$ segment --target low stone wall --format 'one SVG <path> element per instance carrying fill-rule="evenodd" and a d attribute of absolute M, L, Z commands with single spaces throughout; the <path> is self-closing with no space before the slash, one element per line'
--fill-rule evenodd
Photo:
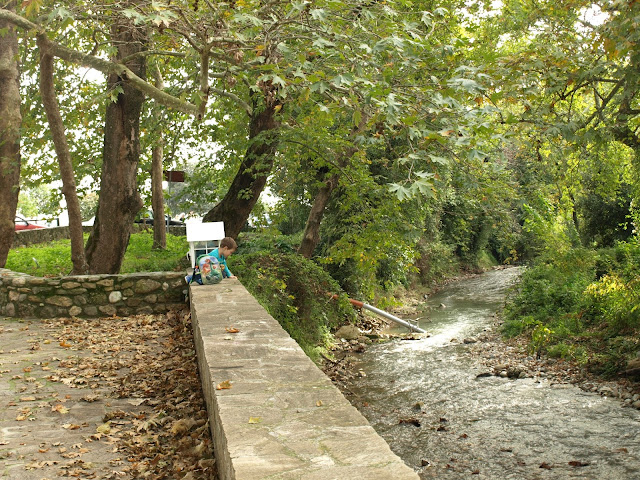
<path fill-rule="evenodd" d="M 162 313 L 173 307 L 185 304 L 185 295 L 187 291 L 183 272 L 161 272 L 118 275 L 82 275 L 46 278 L 32 276 L 0 268 L 0 315 L 9 317 L 30 318 L 124 316 L 148 313 Z"/>
<path fill-rule="evenodd" d="M 399 458 L 363 417 L 305 354 L 298 345 L 236 279 L 229 279 L 215 285 L 190 286 L 191 315 L 200 374 L 215 446 L 216 464 L 220 480 L 352 480 L 419 480 L 418 475 Z"/>

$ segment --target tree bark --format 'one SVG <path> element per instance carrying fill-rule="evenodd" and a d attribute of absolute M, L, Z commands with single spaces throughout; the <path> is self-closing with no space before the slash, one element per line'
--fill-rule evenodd
<path fill-rule="evenodd" d="M 118 273 L 127 248 L 135 217 L 142 206 L 142 201 L 138 192 L 136 179 L 140 152 L 140 114 L 144 99 L 143 94 L 117 74 L 111 73 L 107 80 L 107 88 L 112 89 L 119 88 L 123 91 L 118 94 L 117 101 L 108 104 L 105 119 L 105 131 L 100 193 L 95 222 L 86 247 L 86 253 L 90 273 Z M 116 22 L 112 28 L 112 42 L 117 48 L 117 61 L 133 55 L 126 66 L 140 78 L 146 78 L 145 57 L 135 54 L 146 49 L 146 37 L 145 32 L 128 21 Z"/>
<path fill-rule="evenodd" d="M 264 105 L 258 105 L 259 94 L 253 94 L 253 107 L 249 125 L 249 145 L 238 172 L 224 198 L 203 217 L 204 222 L 223 221 L 225 225 L 225 235 L 236 238 L 244 226 L 250 214 L 266 184 L 267 179 L 273 167 L 278 143 L 278 131 L 279 124 L 276 118 L 277 106 L 280 105 L 275 98 L 274 90 L 266 90 L 263 97 Z"/>
<path fill-rule="evenodd" d="M 54 63 L 48 38 L 44 35 L 38 35 L 38 45 L 40 56 L 40 90 L 45 111 L 52 135 L 61 175 L 61 179 L 63 184 L 62 191 L 66 201 L 69 218 L 69 224 L 72 266 L 72 274 L 87 274 L 88 268 L 85 257 L 80 203 L 78 199 L 73 166 L 54 86 Z"/>
<path fill-rule="evenodd" d="M 311 257 L 320 239 L 319 231 L 324 212 L 333 191 L 338 186 L 339 180 L 339 173 L 334 173 L 330 178 L 326 180 L 316 195 L 307 220 L 301 243 L 297 251 L 297 253 L 307 258 Z M 339 155 L 337 164 L 340 169 L 344 168 L 348 163 L 351 158 L 356 152 L 357 148 L 352 144 L 344 149 Z M 363 115 L 358 125 L 352 129 L 349 137 L 352 142 L 354 138 L 363 131 L 366 125 L 368 116 Z"/>
<path fill-rule="evenodd" d="M 158 139 L 152 150 L 152 169 L 151 174 L 152 186 L 152 206 L 154 222 L 153 229 L 154 234 L 153 249 L 166 249 L 166 230 L 164 222 L 165 215 L 162 183 L 163 179 L 163 132 L 160 112 L 157 109 L 154 116 L 157 122 Z M 159 69 L 156 68 L 156 79 L 155 86 L 161 90 L 164 88 L 162 79 Z"/>
<path fill-rule="evenodd" d="M 338 175 L 334 174 L 325 182 L 316 195 L 306 223 L 302 241 L 298 249 L 297 253 L 307 258 L 311 258 L 320 238 L 319 231 L 322 219 L 327 205 L 331 197 L 331 194 L 338 184 Z"/>
<path fill-rule="evenodd" d="M 18 45 L 15 27 L 7 21 L 0 20 L 0 31 L 7 30 L 4 34 L 0 35 L 0 267 L 4 267 L 15 235 L 15 217 L 18 201 L 21 158 L 20 153 L 20 130 L 22 119 L 20 110 L 21 100 L 19 90 Z M 4 7 L 10 10 L 15 9 L 15 2 L 11 1 Z"/>

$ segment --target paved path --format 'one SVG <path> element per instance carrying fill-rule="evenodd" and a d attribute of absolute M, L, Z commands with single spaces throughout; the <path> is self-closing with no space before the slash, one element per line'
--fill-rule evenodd
<path fill-rule="evenodd" d="M 85 479 L 130 479 L 134 478 L 165 479 L 182 478 L 188 470 L 192 479 L 214 479 L 211 441 L 202 398 L 194 398 L 196 408 L 190 407 L 190 398 L 199 396 L 195 362 L 190 366 L 183 358 L 193 358 L 193 344 L 179 350 L 172 345 L 186 342 L 171 336 L 176 327 L 168 327 L 166 316 L 141 316 L 124 319 L 78 320 L 68 319 L 24 321 L 0 318 L 0 479 L 43 480 L 65 477 Z M 172 366 L 169 356 L 178 357 Z M 166 384 L 168 392 L 157 386 Z M 187 418 L 178 417 L 181 410 Z"/>

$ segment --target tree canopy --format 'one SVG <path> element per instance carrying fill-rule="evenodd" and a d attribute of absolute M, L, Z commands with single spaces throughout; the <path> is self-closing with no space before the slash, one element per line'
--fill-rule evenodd
<path fill-rule="evenodd" d="M 52 154 L 50 127 L 42 107 L 40 51 L 44 44 L 54 59 L 54 86 L 79 196 L 101 190 L 96 223 L 87 247 L 89 269 L 116 271 L 125 249 L 133 217 L 149 194 L 152 151 L 162 138 L 165 167 L 187 170 L 187 182 L 167 199 L 173 213 L 194 212 L 209 220 L 223 220 L 234 237 L 245 227 L 252 212 L 265 220 L 260 225 L 300 236 L 299 253 L 322 261 L 328 269 L 341 272 L 345 285 L 361 278 L 385 278 L 388 285 L 406 282 L 411 271 L 435 272 L 453 257 L 475 266 L 486 253 L 501 262 L 526 259 L 550 248 L 610 243 L 630 238 L 638 221 L 639 168 L 638 39 L 640 8 L 636 2 L 564 0 L 553 4 L 515 0 L 501 3 L 447 1 L 436 6 L 424 0 L 364 1 L 200 1 L 55 2 L 32 0 L 14 8 L 0 8 L 0 20 L 19 38 L 21 99 L 22 185 L 33 186 L 60 178 L 59 155 Z M 117 104 L 133 127 L 112 136 L 120 121 L 113 108 Z M 105 225 L 113 225 L 113 217 L 121 217 L 118 239 L 108 239 Z M 114 260 L 100 264 L 91 253 L 109 251 Z M 82 66 L 103 73 L 104 79 L 89 81 Z M 276 201 L 264 206 L 258 200 L 267 187 Z M 127 164 L 119 163 L 128 148 Z M 605 226 L 596 219 L 611 217 Z"/>

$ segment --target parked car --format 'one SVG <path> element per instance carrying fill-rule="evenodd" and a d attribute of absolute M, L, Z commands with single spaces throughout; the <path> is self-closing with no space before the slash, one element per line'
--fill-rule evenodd
<path fill-rule="evenodd" d="M 154 220 L 152 211 L 148 211 L 138 215 L 134 221 L 134 223 L 144 224 L 149 225 L 154 225 Z M 185 226 L 185 223 L 179 220 L 173 219 L 167 215 L 165 215 L 165 219 L 164 224 L 166 225 L 168 220 L 170 226 Z"/>
<path fill-rule="evenodd" d="M 16 215 L 15 218 L 15 231 L 18 231 L 47 228 L 40 225 L 37 225 L 27 220 L 20 216 Z"/>

